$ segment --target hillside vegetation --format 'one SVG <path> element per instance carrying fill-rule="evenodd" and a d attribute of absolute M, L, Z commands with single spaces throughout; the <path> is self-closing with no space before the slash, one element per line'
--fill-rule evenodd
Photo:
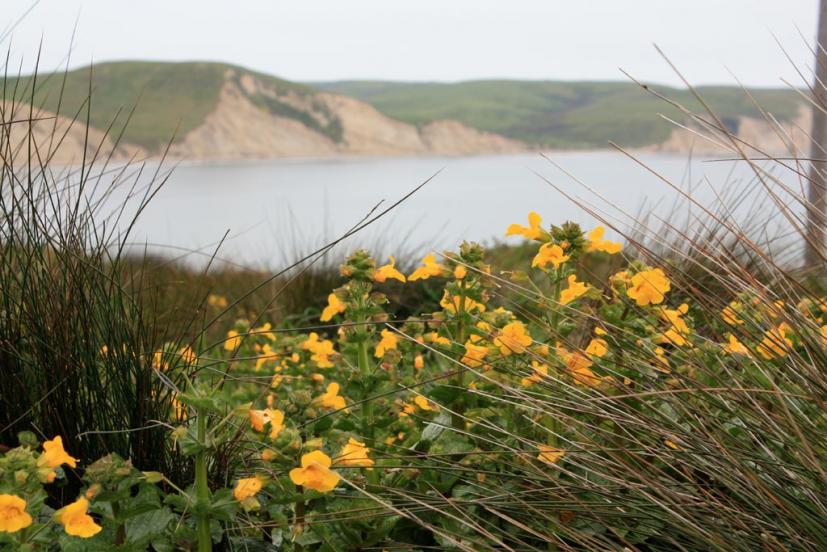
<path fill-rule="evenodd" d="M 79 113 L 81 121 L 86 119 L 86 103 L 91 83 L 92 101 L 89 123 L 95 128 L 106 129 L 111 126 L 114 136 L 123 128 L 132 107 L 136 108 L 123 139 L 153 152 L 164 146 L 175 135 L 175 142 L 180 142 L 189 131 L 197 128 L 218 105 L 222 87 L 228 79 L 238 80 L 243 75 L 250 75 L 275 94 L 266 95 L 258 91 L 247 92 L 248 99 L 270 113 L 298 120 L 307 126 L 314 126 L 336 136 L 337 131 L 317 122 L 312 114 L 292 106 L 278 97 L 286 95 L 305 96 L 315 93 L 309 87 L 227 64 L 192 62 L 172 63 L 129 61 L 103 63 L 66 72 L 8 79 L 5 92 L 7 98 L 35 105 L 71 117 Z"/>
<path fill-rule="evenodd" d="M 684 116 L 632 83 L 610 82 L 576 82 L 488 80 L 453 83 L 414 83 L 371 81 L 344 81 L 311 83 L 314 87 L 354 97 L 369 103 L 388 116 L 415 124 L 421 124 L 441 119 L 455 119 L 471 127 L 497 133 L 513 139 L 556 147 L 575 148 L 605 147 L 610 138 L 628 146 L 642 146 L 660 143 L 667 139 L 674 126 L 658 117 L 659 112 L 683 122 Z M 718 113 L 734 124 L 738 117 L 762 117 L 751 98 L 782 121 L 789 121 L 795 117 L 802 102 L 796 91 L 766 89 L 745 91 L 736 87 L 701 87 L 699 91 Z M 701 109 L 689 91 L 655 85 L 657 91 L 695 110 Z"/>

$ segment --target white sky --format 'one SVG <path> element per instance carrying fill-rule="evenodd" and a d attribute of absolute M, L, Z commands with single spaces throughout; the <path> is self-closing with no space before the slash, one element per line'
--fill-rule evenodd
<path fill-rule="evenodd" d="M 44 43 L 42 69 L 52 69 L 64 63 L 76 22 L 78 27 L 71 59 L 72 66 L 114 59 L 215 60 L 233 63 L 294 80 L 370 79 L 448 81 L 483 78 L 623 80 L 619 66 L 645 81 L 674 84 L 679 81 L 651 45 L 656 42 L 694 84 L 734 83 L 728 69 L 749 86 L 782 86 L 781 77 L 801 84 L 773 35 L 803 68 L 811 67 L 811 54 L 797 27 L 810 43 L 815 35 L 817 0 L 316 0 L 42 0 L 14 30 L 11 39 L 13 59 L 25 58 L 24 67 L 31 68 L 41 37 Z M 35 0 L 0 0 L 0 31 L 24 14 Z M 0 50 L 10 47 L 8 38 Z"/>

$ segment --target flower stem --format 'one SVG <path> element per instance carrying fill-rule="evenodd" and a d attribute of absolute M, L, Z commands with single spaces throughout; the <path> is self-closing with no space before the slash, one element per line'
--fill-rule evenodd
<path fill-rule="evenodd" d="M 464 369 L 461 365 L 457 371 L 455 383 L 459 391 L 453 404 L 452 421 L 452 428 L 459 430 L 463 430 L 465 426 L 463 418 L 464 406 L 463 394 L 465 385 L 464 382 Z M 464 317 L 465 313 L 465 280 L 460 281 L 460 299 L 457 311 L 458 326 L 457 331 L 457 340 L 463 347 L 466 341 L 466 330 Z"/>
<path fill-rule="evenodd" d="M 206 440 L 207 414 L 206 409 L 198 408 L 196 416 L 197 440 L 200 445 L 195 461 L 195 474 L 197 525 L 198 552 L 210 552 L 212 548 L 212 541 L 210 531 L 209 506 L 210 496 L 207 475 Z"/>
<path fill-rule="evenodd" d="M 368 352 L 368 343 L 366 339 L 359 343 L 358 356 L 358 363 L 361 376 L 363 381 L 367 381 L 370 375 L 370 362 Z M 368 400 L 363 400 L 367 397 L 362 397 L 362 428 L 363 437 L 367 438 L 373 435 L 369 433 L 373 424 L 373 406 L 372 402 Z"/>

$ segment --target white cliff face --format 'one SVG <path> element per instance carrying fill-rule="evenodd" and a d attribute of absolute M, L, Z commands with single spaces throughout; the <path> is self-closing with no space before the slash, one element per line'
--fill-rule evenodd
<path fill-rule="evenodd" d="M 788 122 L 779 122 L 769 117 L 765 119 L 742 117 L 738 119 L 737 132 L 738 144 L 748 154 L 752 156 L 789 154 L 793 151 L 809 151 L 809 132 L 811 121 L 811 111 L 802 105 L 796 118 Z M 705 128 L 696 122 L 692 122 L 685 128 L 675 128 L 667 140 L 662 143 L 645 148 L 649 151 L 679 153 L 691 152 L 702 155 L 720 155 L 734 152 L 732 141 L 723 133 Z"/>

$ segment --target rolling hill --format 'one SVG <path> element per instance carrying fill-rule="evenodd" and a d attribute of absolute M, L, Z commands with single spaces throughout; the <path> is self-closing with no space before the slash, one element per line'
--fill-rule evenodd
<path fill-rule="evenodd" d="M 682 122 L 684 116 L 676 109 L 647 93 L 634 83 L 488 80 L 451 83 L 364 81 L 310 82 L 314 87 L 366 101 L 388 116 L 414 124 L 424 124 L 437 119 L 451 118 L 470 126 L 525 142 L 560 148 L 604 148 L 611 139 L 627 146 L 651 146 L 668 140 L 674 127 L 657 116 L 660 112 Z M 701 95 L 727 123 L 736 126 L 741 117 L 760 119 L 762 115 L 746 92 L 736 87 L 699 87 Z M 781 89 L 753 89 L 748 92 L 761 107 L 774 114 L 780 121 L 788 122 L 797 117 L 803 103 L 796 91 Z M 697 112 L 702 110 L 689 91 L 662 86 L 651 88 Z"/>
<path fill-rule="evenodd" d="M 573 149 L 604 148 L 611 139 L 628 146 L 681 152 L 693 146 L 695 137 L 658 117 L 659 112 L 683 121 L 681 113 L 629 83 L 597 82 L 477 81 L 454 83 L 411 83 L 368 81 L 297 83 L 229 64 L 202 62 L 171 63 L 127 61 L 103 63 L 62 73 L 6 78 L 3 90 L 5 104 L 21 115 L 31 104 L 40 117 L 60 116 L 35 124 L 39 141 L 49 148 L 53 125 L 66 135 L 56 159 L 67 163 L 93 153 L 98 145 L 120 157 L 158 157 L 168 149 L 170 157 L 192 160 L 215 160 L 288 157 L 379 156 L 428 154 L 455 155 L 525 151 L 542 147 Z M 773 129 L 763 121 L 752 99 L 791 128 L 803 112 L 801 99 L 794 90 L 742 90 L 732 87 L 705 87 L 699 91 L 733 129 L 755 141 L 774 137 Z M 699 110 L 688 91 L 656 86 L 657 91 Z M 22 125 L 12 125 L 12 138 L 25 136 Z M 85 144 L 88 117 L 90 143 Z"/>
<path fill-rule="evenodd" d="M 326 157 L 340 155 L 464 154 L 524 150 L 525 144 L 490 133 L 473 129 L 452 120 L 436 120 L 424 125 L 411 125 L 386 116 L 364 102 L 235 66 L 217 63 L 110 62 L 66 72 L 6 79 L 4 100 L 21 113 L 33 104 L 44 118 L 59 113 L 58 123 L 67 130 L 70 144 L 81 143 L 87 117 L 96 139 L 108 134 L 107 146 L 120 155 L 159 156 L 170 143 L 169 153 L 172 157 L 199 160 L 287 157 Z M 47 120 L 40 131 L 44 138 L 49 135 Z M 118 149 L 112 142 L 118 136 Z"/>

